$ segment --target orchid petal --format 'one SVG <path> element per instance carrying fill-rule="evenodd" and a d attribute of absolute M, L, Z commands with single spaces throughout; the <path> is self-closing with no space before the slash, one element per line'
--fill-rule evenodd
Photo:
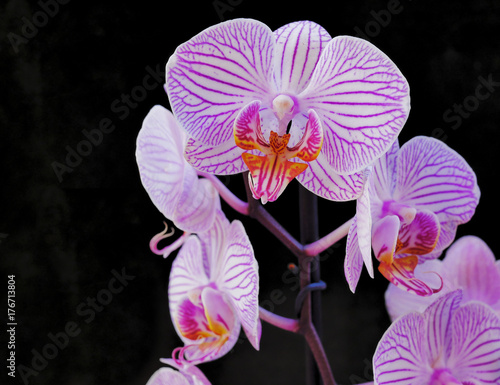
<path fill-rule="evenodd" d="M 263 136 L 261 129 L 260 117 L 259 110 L 261 105 L 260 101 L 253 101 L 243 108 L 241 110 L 237 116 L 234 123 L 234 136 L 236 145 L 244 150 L 249 150 L 256 149 L 266 154 L 270 154 L 272 153 L 269 148 L 269 145 Z"/>
<path fill-rule="evenodd" d="M 141 180 L 152 201 L 161 213 L 170 220 L 173 216 L 183 187 L 182 183 L 186 166 L 181 154 L 184 139 L 182 130 L 178 126 L 172 114 L 162 106 L 154 106 L 145 118 L 137 139 L 136 157 L 140 174 Z"/>
<path fill-rule="evenodd" d="M 467 236 L 459 239 L 449 248 L 443 261 L 443 269 L 446 280 L 451 287 L 463 289 L 464 302 L 472 300 L 477 300 L 489 305 L 497 310 L 500 310 L 500 272 L 496 269 L 495 262 L 495 257 L 489 247 L 480 238 L 473 236 Z"/>
<path fill-rule="evenodd" d="M 372 221 L 369 185 L 366 185 L 364 190 L 360 197 L 357 200 L 356 205 L 357 229 L 357 233 L 359 248 L 363 258 L 364 263 L 371 278 L 375 277 L 374 276 L 371 249 Z M 364 177 L 367 178 L 371 170 L 367 169 Z"/>
<path fill-rule="evenodd" d="M 166 67 L 168 96 L 173 110 L 177 118 L 190 135 L 199 141 L 212 146 L 217 146 L 233 138 L 233 122 L 240 109 L 253 100 L 267 100 L 272 92 L 272 76 L 274 68 L 273 53 L 275 44 L 273 32 L 263 23 L 249 19 L 237 19 L 221 23 L 206 29 L 185 43 L 179 46 L 168 62 Z"/>
<path fill-rule="evenodd" d="M 313 110 L 308 110 L 309 117 L 303 137 L 296 145 L 291 148 L 288 148 L 287 158 L 298 157 L 304 161 L 308 162 L 312 162 L 318 157 L 322 147 L 323 141 L 323 130 L 321 126 L 321 122 L 318 116 Z"/>
<path fill-rule="evenodd" d="M 309 163 L 309 167 L 297 176 L 296 178 L 306 189 L 323 198 L 334 201 L 347 201 L 355 199 L 359 197 L 363 190 L 364 181 L 362 172 L 349 175 L 340 176 L 333 170 L 321 153 L 317 159 Z"/>
<path fill-rule="evenodd" d="M 253 249 L 249 239 L 241 222 L 234 220 L 229 227 L 227 236 L 228 242 L 227 247 L 223 256 L 218 262 L 216 269 L 218 273 L 217 277 L 215 281 L 218 287 L 226 292 L 232 300 L 236 312 L 244 330 L 255 349 L 259 349 L 258 329 L 259 319 L 259 306 L 258 302 L 259 284 L 258 265 L 254 255 Z"/>
<path fill-rule="evenodd" d="M 203 252 L 205 267 L 204 265 L 205 271 L 211 282 L 216 282 L 219 272 L 218 266 L 224 257 L 226 248 L 227 236 L 230 227 L 230 223 L 226 217 L 222 210 L 217 210 L 215 219 L 212 226 L 206 231 L 197 234 L 201 242 L 201 245 Z"/>
<path fill-rule="evenodd" d="M 185 362 L 185 361 L 181 362 L 177 362 L 173 359 L 169 358 L 170 359 L 161 358 L 160 361 L 175 368 L 184 373 L 192 378 L 194 383 L 191 385 L 211 385 L 210 381 L 206 377 L 200 369 L 194 365 Z"/>
<path fill-rule="evenodd" d="M 478 203 L 480 193 L 477 185 L 475 173 L 462 157 L 439 140 L 429 137 L 420 136 L 412 139 L 403 145 L 397 159 L 397 185 L 393 198 L 400 202 L 417 208 L 430 210 L 436 214 L 441 222 L 454 222 L 458 224 L 467 222 L 472 216 Z"/>
<path fill-rule="evenodd" d="M 395 141 L 407 118 L 409 111 L 409 87 L 407 81 L 392 61 L 382 52 L 369 42 L 355 37 L 339 36 L 330 41 L 323 50 L 308 86 L 298 97 L 302 109 L 311 108 L 317 112 L 322 121 L 325 132 L 325 140 L 322 151 L 332 168 L 339 174 L 351 174 L 361 170 L 385 153 Z"/>
<path fill-rule="evenodd" d="M 428 356 L 437 368 L 445 366 L 445 358 L 449 356 L 452 344 L 452 318 L 462 299 L 462 294 L 460 290 L 457 290 L 440 297 L 435 301 L 425 310 L 424 315 L 427 331 L 427 335 L 423 343 L 426 348 Z"/>
<path fill-rule="evenodd" d="M 413 312 L 423 312 L 438 296 L 450 292 L 446 286 L 439 294 L 434 294 L 430 296 L 425 296 L 415 295 L 414 293 L 402 290 L 397 286 L 390 283 L 385 293 L 385 302 L 386 308 L 391 319 L 393 321 L 403 315 Z M 430 287 L 438 287 L 441 283 L 438 275 L 442 275 L 442 261 L 438 260 L 431 260 L 421 264 L 417 265 L 414 272 L 415 277 L 419 280 L 427 282 Z"/>
<path fill-rule="evenodd" d="M 381 262 L 379 266 L 379 270 L 385 278 L 398 287 L 420 296 L 429 296 L 440 291 L 443 286 L 443 280 L 440 281 L 440 286 L 436 288 L 432 288 L 424 281 L 416 278 L 414 272 L 418 262 L 418 257 L 414 255 L 410 255 L 405 257 L 395 259 L 391 264 Z"/>
<path fill-rule="evenodd" d="M 177 204 L 177 209 L 173 218 L 173 222 L 179 229 L 195 233 L 207 230 L 212 224 L 214 220 L 216 211 L 220 206 L 220 202 L 218 194 L 211 182 L 205 179 L 198 179 L 196 172 L 192 169 L 187 167 L 183 184 L 183 191 Z"/>
<path fill-rule="evenodd" d="M 359 248 L 357 222 L 357 217 L 355 216 L 353 221 L 351 225 L 347 236 L 346 249 L 346 254 L 344 262 L 344 273 L 349 286 L 350 290 L 354 293 L 361 274 L 362 269 L 363 265 L 363 257 Z"/>
<path fill-rule="evenodd" d="M 188 163 L 192 165 L 195 169 L 212 174 L 221 175 L 230 175 L 239 173 L 249 170 L 241 157 L 243 150 L 236 146 L 234 142 L 230 140 L 218 146 L 211 146 L 198 141 L 193 138 L 188 138 L 184 156 Z"/>
<path fill-rule="evenodd" d="M 261 199 L 263 204 L 269 201 L 275 201 L 282 193 L 290 182 L 307 168 L 307 164 L 295 162 L 291 162 L 285 159 L 280 159 L 275 155 L 261 156 L 245 153 L 242 156 L 250 171 L 249 178 L 249 185 L 255 199 Z"/>
<path fill-rule="evenodd" d="M 201 297 L 205 316 L 206 328 L 211 332 L 211 336 L 206 336 L 201 333 L 196 340 L 192 341 L 181 350 L 187 361 L 194 364 L 215 360 L 221 357 L 231 350 L 235 344 L 238 338 L 240 329 L 240 324 L 237 317 L 235 317 L 233 309 L 224 297 L 223 293 L 209 287 L 207 287 L 202 290 Z"/>
<path fill-rule="evenodd" d="M 186 344 L 191 343 L 196 340 L 213 336 L 213 333 L 208 324 L 204 308 L 201 305 L 201 300 L 197 301 L 199 303 L 195 305 L 187 295 L 177 303 L 175 325 L 179 335 Z M 201 291 L 199 293 L 201 296 Z"/>
<path fill-rule="evenodd" d="M 179 251 L 177 256 L 173 262 L 170 274 L 168 292 L 170 313 L 174 324 L 176 317 L 178 304 L 187 296 L 189 292 L 209 283 L 208 277 L 205 271 L 206 262 L 204 264 L 201 244 L 197 236 L 190 236 Z"/>
<path fill-rule="evenodd" d="M 447 364 L 457 378 L 461 381 L 467 381 L 472 383 L 489 384 L 496 384 L 500 383 L 500 318 L 490 308 L 480 303 L 468 303 L 455 312 L 452 325 L 453 343 Z"/>
<path fill-rule="evenodd" d="M 418 211 L 413 221 L 407 225 L 402 225 L 398 235 L 399 241 L 397 251 L 398 254 L 414 254 L 420 256 L 428 253 L 432 251 L 436 245 L 440 234 L 440 225 L 437 216 L 431 212 L 426 210 L 424 211 Z"/>
<path fill-rule="evenodd" d="M 300 93 L 307 85 L 310 79 L 318 61 L 322 50 L 331 39 L 327 31 L 317 24 L 310 21 L 299 21 L 293 23 L 287 24 L 274 31 L 274 35 L 276 39 L 276 47 L 275 51 L 276 63 L 275 76 L 277 87 L 281 92 L 295 94 Z"/>
<path fill-rule="evenodd" d="M 374 187 L 374 191 L 379 199 L 388 201 L 392 200 L 392 196 L 396 185 L 396 164 L 397 154 L 399 150 L 399 144 L 397 138 L 396 140 L 385 154 L 374 163 L 372 177 Z"/>
<path fill-rule="evenodd" d="M 390 265 L 394 259 L 400 227 L 400 221 L 397 215 L 388 215 L 373 224 L 372 235 L 372 246 L 375 256 L 378 260 Z"/>
<path fill-rule="evenodd" d="M 178 371 L 174 370 L 170 368 L 161 368 L 156 371 L 148 381 L 146 385 L 192 385 L 185 375 Z"/>
<path fill-rule="evenodd" d="M 385 333 L 378 344 L 373 359 L 374 380 L 376 384 L 421 385 L 427 385 L 431 376 L 432 370 L 430 366 L 431 362 L 426 352 L 423 342 L 425 338 L 425 332 L 424 317 L 418 313 L 412 313 L 401 318 L 392 324 Z"/>

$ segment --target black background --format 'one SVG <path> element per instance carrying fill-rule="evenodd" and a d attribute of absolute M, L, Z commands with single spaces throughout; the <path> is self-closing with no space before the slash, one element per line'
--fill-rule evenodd
<path fill-rule="evenodd" d="M 50 341 L 48 334 L 60 334 L 71 321 L 81 330 L 36 376 L 29 376 L 29 384 L 145 384 L 152 373 L 161 366 L 159 357 L 168 357 L 179 343 L 168 314 L 166 288 L 172 258 L 165 260 L 149 252 L 148 243 L 152 236 L 163 229 L 162 218 L 141 186 L 134 155 L 136 136 L 149 109 L 156 103 L 168 107 L 168 100 L 160 83 L 132 107 L 116 112 L 122 97 L 144 82 L 148 67 L 162 69 L 175 47 L 207 27 L 226 19 L 245 17 L 258 19 L 274 29 L 292 21 L 308 19 L 323 25 L 331 35 L 356 35 L 356 27 L 371 35 L 371 40 L 396 63 L 410 83 L 412 106 L 410 117 L 400 136 L 401 144 L 417 135 L 436 135 L 459 152 L 476 171 L 482 196 L 474 218 L 459 228 L 459 235 L 471 234 L 481 236 L 498 256 L 498 179 L 500 88 L 498 84 L 486 99 L 473 104 L 480 76 L 500 83 L 499 2 L 479 0 L 448 3 L 418 0 L 400 0 L 390 21 L 375 24 L 375 15 L 395 1 L 280 2 L 241 0 L 220 0 L 218 4 L 234 4 L 218 12 L 212 1 L 71 2 L 60 6 L 57 14 L 44 21 L 34 36 L 12 47 L 13 33 L 22 38 L 23 27 L 41 8 L 37 1 L 5 1 L 0 8 L 0 73 L 1 79 L 0 104 L 2 185 L 0 198 L 1 312 L 6 322 L 7 273 L 16 275 L 16 364 L 31 367 L 34 351 L 41 352 Z M 330 253 L 323 255 L 322 278 L 328 285 L 323 297 L 325 347 L 336 378 L 342 384 L 371 379 L 370 360 L 380 337 L 389 325 L 382 298 L 387 283 L 378 273 L 372 281 L 364 271 L 356 294 L 350 294 L 342 272 L 344 241 Z M 304 383 L 303 339 L 264 324 L 260 352 L 256 352 L 245 340 L 221 360 L 200 366 L 213 384 Z M 279 297 L 273 311 L 292 317 L 296 285 L 288 275 L 283 279 L 287 265 L 294 257 L 258 224 L 226 208 L 227 217 L 244 221 L 260 265 L 261 301 Z M 53 162 L 64 163 L 69 147 L 75 150 L 84 137 L 82 130 L 95 130 L 106 117 L 117 127 L 60 181 L 52 169 Z M 114 269 L 119 272 L 123 269 L 135 278 L 87 323 L 88 317 L 77 313 L 77 307 L 107 287 Z M 266 206 L 293 235 L 298 236 L 297 183 L 293 182 L 279 200 Z M 322 236 L 354 215 L 354 203 L 319 202 Z M 445 112 L 466 99 L 473 111 L 459 123 L 444 117 Z M 239 174 L 224 181 L 241 196 L 243 180 Z M 12 381 L 2 363 L 0 383 L 18 383 L 20 374 Z M 2 362 L 6 363 L 6 333 L 2 333 Z"/>

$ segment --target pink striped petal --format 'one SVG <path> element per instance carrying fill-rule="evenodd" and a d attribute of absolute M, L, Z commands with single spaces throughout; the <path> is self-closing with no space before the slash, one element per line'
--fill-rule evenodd
<path fill-rule="evenodd" d="M 350 36 L 339 36 L 330 41 L 323 51 L 308 86 L 298 97 L 301 104 L 301 110 L 312 108 L 317 112 L 322 121 L 325 132 L 325 141 L 322 151 L 332 168 L 339 174 L 351 174 L 361 170 L 385 153 L 395 141 L 407 118 L 409 111 L 409 87 L 407 81 L 396 66 L 384 53 L 367 41 Z"/>
<path fill-rule="evenodd" d="M 357 229 L 357 233 L 359 248 L 363 258 L 364 263 L 371 278 L 374 277 L 373 269 L 371 240 L 372 232 L 372 222 L 369 184 L 366 184 L 363 192 L 357 200 L 356 205 Z M 370 170 L 366 170 L 365 177 L 367 180 Z"/>
<path fill-rule="evenodd" d="M 288 148 L 287 158 L 297 157 L 306 162 L 312 162 L 317 158 L 321 150 L 323 142 L 323 130 L 318 115 L 312 110 L 308 110 L 308 119 L 303 137 L 301 139 L 296 145 L 291 148 Z"/>
<path fill-rule="evenodd" d="M 428 385 L 432 372 L 431 363 L 423 343 L 426 337 L 424 318 L 420 313 L 412 313 L 401 318 L 392 324 L 382 337 L 376 349 L 373 359 L 374 380 L 376 385 Z"/>
<path fill-rule="evenodd" d="M 212 226 L 206 231 L 197 234 L 201 242 L 201 245 L 206 262 L 205 271 L 211 282 L 215 282 L 220 273 L 220 261 L 225 254 L 228 240 L 228 235 L 230 227 L 230 223 L 226 217 L 223 211 L 219 209 L 217 211 L 215 219 Z"/>
<path fill-rule="evenodd" d="M 415 311 L 421 313 L 433 302 L 441 295 L 448 293 L 450 291 L 445 282 L 445 286 L 441 292 L 428 296 L 424 296 L 416 295 L 412 292 L 405 291 L 393 284 L 390 283 L 385 293 L 385 306 L 392 321 L 404 315 Z M 414 276 L 419 280 L 425 282 L 431 287 L 439 287 L 441 283 L 438 274 L 443 276 L 442 269 L 442 261 L 438 260 L 430 260 L 415 267 Z"/>
<path fill-rule="evenodd" d="M 295 178 L 307 189 L 322 198 L 334 201 L 347 201 L 356 199 L 362 193 L 364 182 L 363 173 L 358 173 L 341 176 L 336 173 L 331 167 L 324 156 L 320 153 L 317 159 L 309 163 L 309 167 Z"/>
<path fill-rule="evenodd" d="M 230 140 L 218 146 L 213 146 L 205 144 L 192 138 L 189 138 L 186 145 L 185 152 L 185 160 L 196 169 L 207 173 L 219 175 L 230 175 L 240 173 L 248 170 L 241 156 L 243 150 L 236 146 L 235 142 Z"/>
<path fill-rule="evenodd" d="M 234 138 L 237 146 L 246 151 L 255 149 L 259 150 L 265 154 L 270 154 L 272 153 L 266 140 L 263 136 L 261 128 L 260 116 L 259 111 L 261 103 L 260 101 L 253 101 L 243 108 L 241 110 L 237 116 L 234 125 Z"/>
<path fill-rule="evenodd" d="M 194 323 L 190 313 L 186 313 L 187 323 L 195 331 L 184 339 L 186 346 L 180 350 L 179 361 L 185 360 L 190 363 L 195 364 L 216 360 L 224 355 L 232 349 L 238 338 L 240 330 L 240 324 L 231 305 L 225 298 L 223 293 L 210 287 L 205 287 L 201 293 L 201 302 L 204 315 L 204 326 L 198 323 L 194 326 L 188 323 L 190 322 Z M 178 316 L 185 315 L 179 309 Z M 195 335 L 195 338 L 188 338 Z"/>
<path fill-rule="evenodd" d="M 424 210 L 417 212 L 413 221 L 409 225 L 402 224 L 398 237 L 399 241 L 397 249 L 397 254 L 413 254 L 418 256 L 430 253 L 436 246 L 440 233 L 440 225 L 437 216 L 430 211 Z"/>
<path fill-rule="evenodd" d="M 174 370 L 170 368 L 161 368 L 156 371 L 148 381 L 146 385 L 193 385 L 183 373 Z"/>
<path fill-rule="evenodd" d="M 210 226 L 214 219 L 216 209 L 220 204 L 217 192 L 211 184 L 206 181 L 199 181 L 196 172 L 183 158 L 183 147 L 186 135 L 178 125 L 170 111 L 160 106 L 155 106 L 147 115 L 137 139 L 136 157 L 142 182 L 152 201 L 161 213 L 175 224 L 179 229 L 190 232 L 204 231 Z"/>
<path fill-rule="evenodd" d="M 400 228 L 400 221 L 397 215 L 389 215 L 379 220 L 373 224 L 372 235 L 372 247 L 376 258 L 380 261 L 382 261 L 387 264 L 391 264 L 394 258 L 394 254 L 396 251 L 398 236 Z"/>
<path fill-rule="evenodd" d="M 450 355 L 452 344 L 452 336 L 454 332 L 452 329 L 452 320 L 454 312 L 456 311 L 462 299 L 462 294 L 460 290 L 457 290 L 440 297 L 427 308 L 424 313 L 425 323 L 427 331 L 425 339 L 423 341 L 429 359 L 437 368 L 446 366 L 446 358 Z"/>
<path fill-rule="evenodd" d="M 258 302 L 259 284 L 258 265 L 254 255 L 252 246 L 243 226 L 240 221 L 233 221 L 228 229 L 226 250 L 223 255 L 218 261 L 216 270 L 218 275 L 215 281 L 218 287 L 226 292 L 232 300 L 233 305 L 244 330 L 255 349 L 259 349 L 260 336 L 259 329 L 259 306 Z"/>
<path fill-rule="evenodd" d="M 455 377 L 462 381 L 481 384 L 496 384 L 500 383 L 500 319 L 490 308 L 481 303 L 468 303 L 455 312 L 452 325 L 453 343 L 447 362 L 447 366 L 451 369 Z"/>
<path fill-rule="evenodd" d="M 183 362 L 177 362 L 173 359 L 169 359 L 161 358 L 160 361 L 179 370 L 181 372 L 190 377 L 193 381 L 193 385 L 211 385 L 210 381 L 206 377 L 200 369 L 194 365 Z"/>
<path fill-rule="evenodd" d="M 273 33 L 265 24 L 251 19 L 237 19 L 218 24 L 206 29 L 185 43 L 179 46 L 167 63 L 167 91 L 172 108 L 181 124 L 193 138 L 205 144 L 217 146 L 233 138 L 233 122 L 240 109 L 253 100 L 269 101 L 272 92 L 272 79 L 274 62 L 273 55 L 275 40 Z"/>
<path fill-rule="evenodd" d="M 201 244 L 197 236 L 190 236 L 179 251 L 177 256 L 173 261 L 169 280 L 168 293 L 170 314 L 175 326 L 176 323 L 177 311 L 178 305 L 182 300 L 188 296 L 190 292 L 209 283 L 209 279 L 205 271 L 206 262 L 204 261 Z"/>
<path fill-rule="evenodd" d="M 186 165 L 182 156 L 183 146 L 185 135 L 178 125 L 170 111 L 161 106 L 154 106 L 145 118 L 137 139 L 136 157 L 142 183 L 158 210 L 169 219 L 173 217 L 179 197 L 182 192 L 182 183 L 184 176 Z"/>
<path fill-rule="evenodd" d="M 299 21 L 285 25 L 273 32 L 276 39 L 276 44 L 275 55 L 277 59 L 275 74 L 277 89 L 284 93 L 297 94 L 304 90 L 311 78 L 313 72 L 318 61 L 322 50 L 331 39 L 330 35 L 319 25 L 310 21 Z"/>
<path fill-rule="evenodd" d="M 392 200 L 392 195 L 394 191 L 396 182 L 396 161 L 399 148 L 398 140 L 396 140 L 386 153 L 375 162 L 373 168 L 372 177 L 374 189 L 374 192 L 380 200 L 388 201 Z"/>
<path fill-rule="evenodd" d="M 354 293 L 361 274 L 362 269 L 363 265 L 363 257 L 359 248 L 357 222 L 357 217 L 355 217 L 349 229 L 346 245 L 346 254 L 344 262 L 344 273 L 349 286 L 350 290 Z"/>
<path fill-rule="evenodd" d="M 452 238 L 445 233 L 455 231 L 457 225 L 468 221 L 472 216 L 478 203 L 480 194 L 475 175 L 472 169 L 460 155 L 438 140 L 428 137 L 415 137 L 403 145 L 397 158 L 397 185 L 394 194 L 394 199 L 398 201 L 420 209 L 425 209 L 433 212 L 438 216 L 440 223 L 451 223 L 448 227 L 443 226 L 441 237 L 451 243 Z M 439 250 L 450 245 L 441 243 Z"/>
<path fill-rule="evenodd" d="M 500 273 L 495 265 L 495 257 L 489 247 L 480 238 L 473 236 L 465 236 L 456 241 L 448 250 L 443 261 L 443 267 L 444 277 L 447 284 L 455 289 L 459 288 L 463 290 L 464 303 L 473 300 L 482 302 L 490 306 L 500 312 Z"/>

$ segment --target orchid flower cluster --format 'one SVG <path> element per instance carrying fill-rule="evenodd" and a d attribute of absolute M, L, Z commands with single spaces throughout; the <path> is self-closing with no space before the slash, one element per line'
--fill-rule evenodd
<path fill-rule="evenodd" d="M 378 262 L 378 270 L 389 282 L 385 303 L 393 322 L 381 340 L 373 356 L 374 384 L 414 384 L 500 384 L 500 266 L 485 242 L 469 235 L 453 243 L 458 225 L 470 220 L 481 196 L 474 171 L 458 153 L 434 138 L 418 136 L 400 146 L 398 136 L 410 112 L 409 85 L 399 69 L 384 53 L 367 41 L 349 36 L 331 37 L 325 29 L 310 21 L 293 22 L 275 30 L 253 19 L 236 19 L 211 26 L 178 47 L 166 64 L 166 90 L 172 111 L 157 105 L 149 112 L 138 135 L 136 156 L 142 183 L 157 209 L 184 234 L 161 250 L 157 244 L 174 233 L 167 228 L 150 241 L 151 251 L 165 257 L 179 249 L 172 264 L 168 289 L 169 311 L 181 343 L 164 362 L 173 368 L 160 368 L 147 384 L 210 384 L 197 365 L 222 357 L 233 348 L 242 328 L 252 346 L 258 350 L 261 336 L 261 319 L 289 331 L 305 335 L 326 385 L 336 383 L 304 303 L 298 319 L 282 317 L 260 308 L 258 263 L 250 240 L 241 221 L 229 221 L 221 208 L 221 198 L 237 212 L 256 218 L 299 257 L 300 268 L 334 243 L 347 236 L 344 268 L 347 283 L 354 294 L 364 266 L 370 276 L 374 277 L 372 254 Z M 333 201 L 357 200 L 355 216 L 333 232 L 310 244 L 299 243 L 263 208 L 283 195 L 294 179 L 316 196 Z M 248 201 L 236 197 L 216 176 L 244 173 Z M 306 297 L 312 281 L 308 278 L 301 284 Z M 438 259 L 447 248 L 445 259 Z"/>

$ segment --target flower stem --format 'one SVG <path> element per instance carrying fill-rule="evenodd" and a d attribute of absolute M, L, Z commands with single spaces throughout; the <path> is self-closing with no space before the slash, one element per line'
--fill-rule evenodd
<path fill-rule="evenodd" d="M 318 240 L 308 244 L 304 245 L 304 251 L 307 256 L 314 256 L 319 254 L 324 251 L 343 238 L 348 234 L 349 230 L 354 218 L 352 218 L 346 222 L 338 228 L 334 230 L 330 233 Z"/>
<path fill-rule="evenodd" d="M 232 193 L 215 175 L 206 173 L 201 171 L 197 171 L 197 174 L 209 180 L 217 191 L 221 197 L 228 205 L 241 214 L 245 215 L 249 215 L 249 203 L 245 202 L 241 200 Z"/>
<path fill-rule="evenodd" d="M 284 317 L 275 314 L 259 306 L 259 317 L 270 324 L 279 328 L 296 333 L 299 331 L 299 324 L 298 320 Z"/>

